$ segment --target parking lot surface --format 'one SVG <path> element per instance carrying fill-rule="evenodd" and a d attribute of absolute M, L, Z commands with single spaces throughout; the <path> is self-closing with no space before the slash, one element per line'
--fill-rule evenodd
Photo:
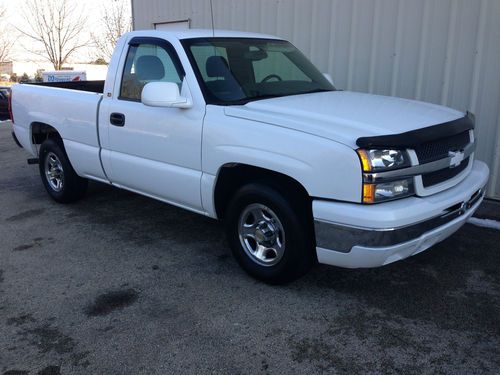
<path fill-rule="evenodd" d="M 87 197 L 77 204 L 61 205 L 51 201 L 41 185 L 37 166 L 26 165 L 27 153 L 15 145 L 10 136 L 10 125 L 2 123 L 0 127 L 0 349 L 0 374 L 160 374 L 179 373 L 254 374 L 258 373 L 287 374 L 321 373 L 500 374 L 500 231 L 468 225 L 446 241 L 415 257 L 379 269 L 349 270 L 318 265 L 304 278 L 285 286 L 269 286 L 256 281 L 244 274 L 230 255 L 221 225 L 214 221 L 137 195 L 99 184 L 91 184 Z"/>

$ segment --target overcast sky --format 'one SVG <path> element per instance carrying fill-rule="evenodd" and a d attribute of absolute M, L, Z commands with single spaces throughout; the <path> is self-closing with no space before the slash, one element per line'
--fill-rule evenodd
<path fill-rule="evenodd" d="M 88 33 L 98 31 L 102 26 L 100 20 L 102 5 L 113 0 L 77 0 L 83 10 L 84 14 L 88 15 Z M 37 60 L 41 60 L 41 58 L 27 51 L 25 47 L 28 49 L 34 48 L 33 44 L 25 38 L 19 36 L 19 32 L 14 29 L 11 31 L 17 39 L 18 38 L 12 54 L 15 60 L 26 60 L 30 61 Z M 9 24 L 22 28 L 24 22 L 20 9 L 25 0 L 0 0 L 0 4 L 7 10 L 7 17 Z M 84 48 L 76 55 L 71 60 L 74 62 L 89 62 L 93 56 L 92 51 L 86 48 Z M 130 0 L 123 0 L 128 7 L 130 7 Z"/>

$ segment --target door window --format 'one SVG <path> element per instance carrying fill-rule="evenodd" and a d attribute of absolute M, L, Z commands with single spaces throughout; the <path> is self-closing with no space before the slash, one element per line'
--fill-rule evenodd
<path fill-rule="evenodd" d="M 173 82 L 181 86 L 183 78 L 180 68 L 171 52 L 158 45 L 150 44 L 141 44 L 136 46 L 132 45 L 129 49 L 126 60 L 120 90 L 120 99 L 129 100 L 140 101 L 143 87 L 150 82 Z"/>

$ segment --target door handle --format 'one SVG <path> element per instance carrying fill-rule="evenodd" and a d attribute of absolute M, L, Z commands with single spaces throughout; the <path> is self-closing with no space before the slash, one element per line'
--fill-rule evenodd
<path fill-rule="evenodd" d="M 110 121 L 111 125 L 122 127 L 125 125 L 125 115 L 120 113 L 111 113 L 110 117 Z"/>

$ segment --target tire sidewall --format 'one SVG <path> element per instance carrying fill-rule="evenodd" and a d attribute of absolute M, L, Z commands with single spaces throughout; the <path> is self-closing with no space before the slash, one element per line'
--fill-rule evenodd
<path fill-rule="evenodd" d="M 276 190 L 271 187 L 259 184 L 251 184 L 240 189 L 230 203 L 226 216 L 226 230 L 233 254 L 242 268 L 252 276 L 269 283 L 278 284 L 290 281 L 298 277 L 308 269 L 312 262 L 311 242 L 307 225 L 306 218 L 301 218 L 292 203 Z M 278 217 L 285 233 L 285 251 L 282 258 L 276 265 L 268 266 L 260 265 L 250 258 L 240 242 L 238 229 L 240 220 L 240 215 L 247 206 L 254 203 L 260 203 L 270 208 Z"/>
<path fill-rule="evenodd" d="M 48 139 L 41 144 L 39 155 L 39 165 L 40 175 L 44 186 L 50 196 L 55 200 L 62 203 L 66 203 L 74 201 L 83 195 L 86 188 L 87 181 L 79 177 L 74 170 L 71 165 L 65 151 L 61 140 Z M 63 168 L 64 184 L 61 191 L 57 191 L 52 188 L 47 180 L 45 166 L 47 157 L 50 152 L 56 155 L 60 162 Z"/>

